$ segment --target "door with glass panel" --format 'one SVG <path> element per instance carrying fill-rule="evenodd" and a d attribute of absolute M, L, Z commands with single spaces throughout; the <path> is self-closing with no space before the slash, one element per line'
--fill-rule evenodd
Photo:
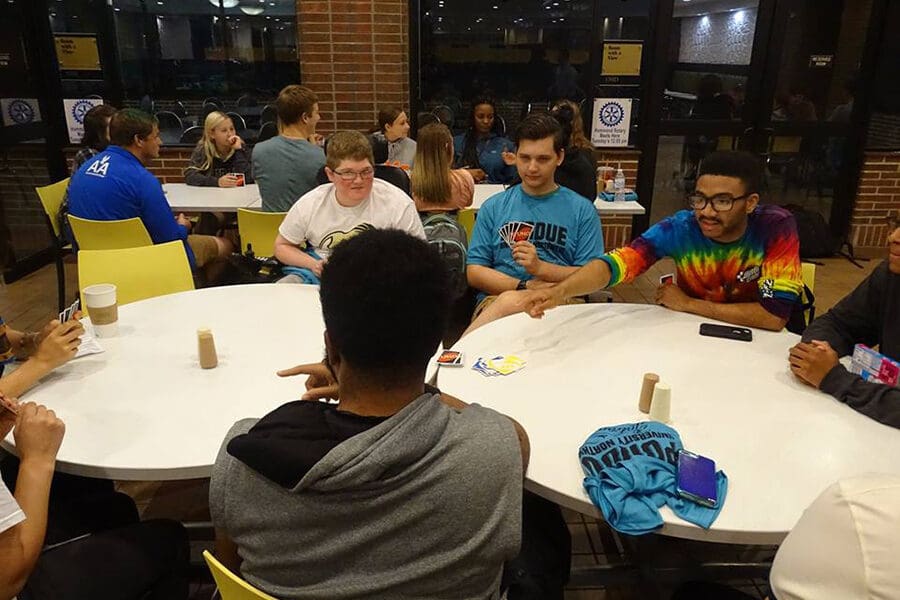
<path fill-rule="evenodd" d="M 639 224 L 645 227 L 685 207 L 685 195 L 694 188 L 699 162 L 712 151 L 743 149 L 758 153 L 764 165 L 763 202 L 797 205 L 821 213 L 838 233 L 844 233 L 858 175 L 857 138 L 850 124 L 859 119 L 860 108 L 854 101 L 874 0 L 674 0 L 670 18 L 659 24 L 664 31 L 656 39 L 668 40 L 667 63 L 656 69 L 654 89 L 658 118 L 648 137 L 641 168 L 640 196 L 649 207 L 649 217 Z"/>

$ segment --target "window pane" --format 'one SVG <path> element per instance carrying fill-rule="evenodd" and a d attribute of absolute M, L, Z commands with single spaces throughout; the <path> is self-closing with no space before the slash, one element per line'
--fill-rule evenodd
<path fill-rule="evenodd" d="M 477 96 L 490 95 L 498 101 L 498 110 L 510 132 L 529 109 L 546 108 L 549 101 L 563 96 L 580 101 L 589 95 L 591 87 L 591 40 L 593 20 L 593 3 L 589 0 L 558 1 L 522 0 L 475 2 L 464 0 L 426 0 L 422 3 L 421 94 L 429 111 L 440 105 L 443 112 L 452 111 L 454 129 L 459 130 L 465 127 L 470 101 Z"/>
<path fill-rule="evenodd" d="M 664 100 L 663 117 L 667 119 L 692 119 L 719 120 L 740 119 L 744 109 L 744 97 L 756 26 L 758 2 L 732 2 L 725 0 L 716 3 L 696 4 L 679 3 L 675 6 L 673 29 L 669 54 L 671 67 Z"/>
<path fill-rule="evenodd" d="M 114 5 L 116 39 L 126 99 L 138 101 L 146 95 L 154 100 L 200 98 L 222 94 L 227 91 L 225 76 L 225 51 L 221 33 L 218 0 L 196 0 L 162 1 L 156 0 L 115 0 Z"/>
<path fill-rule="evenodd" d="M 861 58 L 873 0 L 801 0 L 793 3 L 787 24 L 786 43 L 779 68 L 777 91 L 771 119 L 782 121 L 807 121 L 826 120 L 834 122 L 849 122 L 858 66 Z"/>

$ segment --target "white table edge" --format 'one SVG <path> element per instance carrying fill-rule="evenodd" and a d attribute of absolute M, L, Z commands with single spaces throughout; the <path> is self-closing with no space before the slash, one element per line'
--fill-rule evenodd
<path fill-rule="evenodd" d="M 198 479 L 205 479 L 211 477 L 212 465 L 199 465 L 175 468 L 158 468 L 150 467 L 139 469 L 124 467 L 104 467 L 84 465 L 65 461 L 57 460 L 55 464 L 55 470 L 65 474 L 103 479 L 125 481 L 168 481 Z M 0 447 L 12 455 L 18 456 L 14 446 L 5 440 L 0 440 Z"/>

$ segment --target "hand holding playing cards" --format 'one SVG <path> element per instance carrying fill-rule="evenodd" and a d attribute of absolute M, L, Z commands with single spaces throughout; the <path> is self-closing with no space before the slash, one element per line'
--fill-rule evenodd
<path fill-rule="evenodd" d="M 538 257 L 536 247 L 528 241 L 516 241 L 512 247 L 512 254 L 515 261 L 526 269 L 527 272 L 533 276 L 538 276 L 541 267 L 543 263 Z"/>
<path fill-rule="evenodd" d="M 45 327 L 45 332 L 34 356 L 35 360 L 43 362 L 52 370 L 74 358 L 80 344 L 80 337 L 84 332 L 84 326 L 74 318 L 64 323 L 54 320 Z"/>
<path fill-rule="evenodd" d="M 827 342 L 815 340 L 809 343 L 801 342 L 792 347 L 789 352 L 789 360 L 791 371 L 805 383 L 819 389 L 823 378 L 840 362 L 836 351 Z"/>
<path fill-rule="evenodd" d="M 656 303 L 672 310 L 683 312 L 687 312 L 688 305 L 691 303 L 692 299 L 689 297 L 675 284 L 667 283 L 658 287 L 656 297 Z"/>
<path fill-rule="evenodd" d="M 52 411 L 43 406 L 30 402 L 18 405 L 18 415 L 15 428 L 13 432 L 17 451 L 23 463 L 34 460 L 54 462 L 65 432 L 65 425 Z"/>
<path fill-rule="evenodd" d="M 278 377 L 286 377 L 304 374 L 309 376 L 305 383 L 307 391 L 300 399 L 305 400 L 338 399 L 339 386 L 330 369 L 324 362 L 320 362 L 301 365 L 288 369 L 277 371 Z"/>

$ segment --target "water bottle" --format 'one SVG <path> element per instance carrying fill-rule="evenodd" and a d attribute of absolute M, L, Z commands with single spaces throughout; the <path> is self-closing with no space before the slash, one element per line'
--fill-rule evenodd
<path fill-rule="evenodd" d="M 620 164 L 619 166 L 614 179 L 614 201 L 619 202 L 625 201 L 625 176 Z"/>

